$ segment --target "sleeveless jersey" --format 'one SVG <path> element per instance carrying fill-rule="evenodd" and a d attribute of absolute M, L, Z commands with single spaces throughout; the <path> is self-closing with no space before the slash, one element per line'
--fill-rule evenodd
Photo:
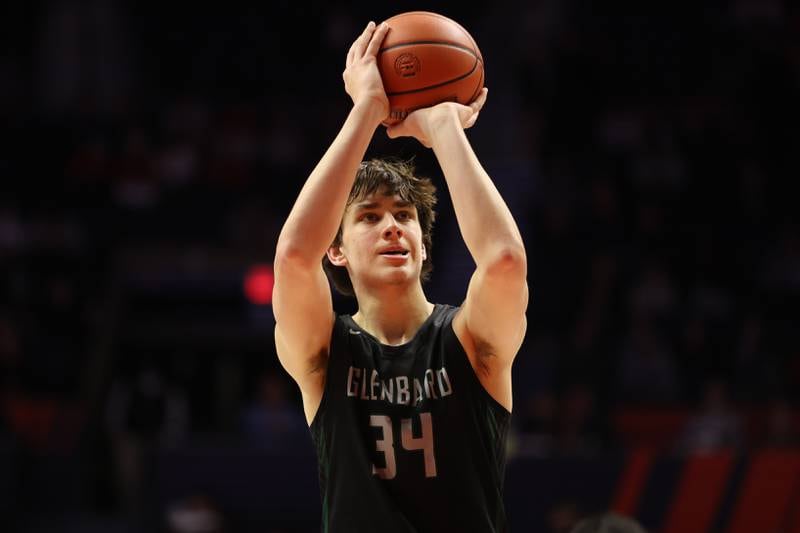
<path fill-rule="evenodd" d="M 335 318 L 323 397 L 310 429 L 317 451 L 322 502 L 322 531 L 333 533 L 388 533 L 505 532 L 507 528 L 503 499 L 503 486 L 510 413 L 489 395 L 479 381 L 451 324 L 457 308 L 438 304 L 410 342 L 400 346 L 385 345 L 357 325 L 349 315 Z"/>

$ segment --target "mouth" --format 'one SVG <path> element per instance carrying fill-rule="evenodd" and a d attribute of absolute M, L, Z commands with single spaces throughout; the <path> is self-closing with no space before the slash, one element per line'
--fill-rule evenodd
<path fill-rule="evenodd" d="M 386 257 L 399 258 L 403 258 L 408 257 L 409 251 L 401 248 L 392 248 L 394 249 L 389 249 L 379 252 L 379 255 Z"/>

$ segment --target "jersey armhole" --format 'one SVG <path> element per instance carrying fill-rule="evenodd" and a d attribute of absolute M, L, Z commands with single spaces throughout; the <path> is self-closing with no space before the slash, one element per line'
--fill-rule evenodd
<path fill-rule="evenodd" d="M 458 355 L 466 366 L 472 384 L 472 388 L 480 391 L 479 393 L 483 395 L 494 410 L 506 416 L 510 417 L 512 413 L 492 396 L 480 381 L 465 349 L 453 326 L 455 318 L 461 308 L 459 307 L 452 310 L 452 316 L 448 322 L 445 329 L 445 338 L 447 342 L 457 347 Z"/>
<path fill-rule="evenodd" d="M 323 389 L 319 404 L 312 420 L 308 425 L 309 430 L 314 431 L 319 424 L 318 421 L 321 419 L 327 404 L 327 400 L 329 396 L 329 388 L 332 386 L 329 378 L 332 362 L 332 355 L 334 352 L 334 343 L 338 343 L 337 334 L 340 327 L 341 321 L 334 311 L 334 317 L 329 346 L 327 363 L 324 370 L 325 374 Z"/>

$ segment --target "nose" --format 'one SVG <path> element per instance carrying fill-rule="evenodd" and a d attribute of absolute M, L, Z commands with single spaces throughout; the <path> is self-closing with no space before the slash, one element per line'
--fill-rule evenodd
<path fill-rule="evenodd" d="M 387 214 L 388 218 L 386 226 L 383 231 L 383 237 L 388 240 L 395 240 L 400 238 L 403 234 L 402 229 L 401 229 L 393 215 Z"/>

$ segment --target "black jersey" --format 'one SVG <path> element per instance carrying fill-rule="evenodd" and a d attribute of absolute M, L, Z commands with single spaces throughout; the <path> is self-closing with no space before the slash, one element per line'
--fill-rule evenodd
<path fill-rule="evenodd" d="M 401 346 L 384 345 L 356 324 L 350 316 L 337 316 L 333 330 L 325 386 L 321 403 L 310 428 L 317 450 L 322 501 L 322 531 L 333 533 L 407 533 L 500 532 L 508 530 L 503 501 L 503 484 L 510 413 L 487 393 L 479 381 L 451 324 L 457 308 L 438 304 L 411 341 Z"/>

